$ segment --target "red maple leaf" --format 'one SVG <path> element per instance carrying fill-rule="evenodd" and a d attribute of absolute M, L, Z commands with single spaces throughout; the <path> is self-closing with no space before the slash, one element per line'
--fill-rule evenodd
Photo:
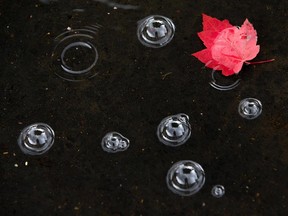
<path fill-rule="evenodd" d="M 206 47 L 206 49 L 200 51 L 192 54 L 194 56 L 204 63 L 206 66 L 215 70 L 222 70 L 223 75 L 227 76 L 239 73 L 244 63 L 250 64 L 252 63 L 246 62 L 256 57 L 259 52 L 260 47 L 257 43 L 257 33 L 252 24 L 246 19 L 242 26 L 239 28 L 230 24 L 228 20 L 221 21 L 215 18 L 213 18 L 207 15 L 203 14 L 203 31 L 198 33 L 198 35 L 203 42 Z"/>

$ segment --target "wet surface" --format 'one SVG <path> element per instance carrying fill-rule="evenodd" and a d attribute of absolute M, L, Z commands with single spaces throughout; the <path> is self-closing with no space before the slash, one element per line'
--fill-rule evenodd
<path fill-rule="evenodd" d="M 288 95 L 287 30 L 288 26 L 287 11 L 288 4 L 286 0 L 270 1 L 227 1 L 169 1 L 152 0 L 144 1 L 82 1 L 78 0 L 64 1 L 48 1 L 0 0 L 0 45 L 1 49 L 0 98 L 0 183 L 0 215 L 287 215 L 288 141 Z M 219 91 L 210 86 L 211 70 L 203 69 L 203 64 L 190 54 L 205 48 L 197 34 L 202 28 L 201 12 L 220 19 L 228 19 L 233 25 L 240 25 L 247 17 L 258 32 L 258 42 L 262 48 L 255 60 L 277 59 L 272 63 L 244 66 L 239 75 L 241 82 L 237 87 L 229 91 Z M 93 45 L 97 50 L 97 62 L 91 70 L 95 76 L 79 82 L 68 81 L 58 76 L 51 56 L 57 36 L 70 29 L 79 29 L 92 25 L 101 26 L 97 31 Z M 182 197 L 171 192 L 166 186 L 166 175 L 172 164 L 182 160 L 197 161 L 205 171 L 205 183 L 200 191 L 192 196 Z M 176 28 L 174 37 L 166 46 L 156 49 L 147 47 L 140 43 L 137 37 L 137 22 L 147 16 L 159 14 L 172 20 Z M 23 155 L 16 141 L 22 129 L 36 122 L 44 122 L 53 128 L 55 135 L 54 145 L 45 154 L 38 156 Z M 156 134 L 158 124 L 165 117 L 177 113 L 188 114 L 192 133 L 186 144 L 173 148 L 160 144 Z M 102 150 L 101 139 L 110 131 L 120 131 L 131 141 L 128 150 L 115 154 L 110 154 Z M 243 119 L 238 113 L 239 102 L 245 98 L 258 98 L 263 106 L 261 116 L 252 120 Z M 225 195 L 220 199 L 215 199 L 211 194 L 211 188 L 216 184 L 225 185 Z M 80 71 L 92 65 L 95 59 L 89 58 L 85 67 L 72 57 L 66 63 Z M 81 58 L 84 51 L 75 54 Z M 91 57 L 95 56 L 92 48 Z"/>

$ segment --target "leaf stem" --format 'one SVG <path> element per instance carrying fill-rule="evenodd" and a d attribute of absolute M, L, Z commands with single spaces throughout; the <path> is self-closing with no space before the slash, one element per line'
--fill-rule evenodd
<path fill-rule="evenodd" d="M 259 64 L 271 62 L 275 61 L 275 59 L 271 59 L 267 60 L 254 62 L 245 62 L 246 65 L 250 65 Z"/>

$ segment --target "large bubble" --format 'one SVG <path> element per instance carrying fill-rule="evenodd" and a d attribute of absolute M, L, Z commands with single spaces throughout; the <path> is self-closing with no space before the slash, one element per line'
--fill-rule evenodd
<path fill-rule="evenodd" d="M 238 111 L 240 115 L 241 116 L 246 119 L 250 119 L 249 120 L 257 118 L 262 112 L 262 106 L 261 102 L 257 99 L 253 98 L 246 98 L 239 102 L 239 104 Z"/>
<path fill-rule="evenodd" d="M 144 45 L 148 47 L 154 48 L 158 48 L 162 47 L 166 45 L 171 41 L 174 36 L 175 30 L 175 26 L 172 21 L 172 20 L 166 17 L 158 15 L 151 15 L 139 21 L 138 20 L 137 36 L 140 42 Z"/>
<path fill-rule="evenodd" d="M 184 196 L 189 196 L 194 194 L 198 192 L 203 186 L 205 182 L 205 174 L 203 169 L 200 164 L 197 163 L 193 161 L 187 160 L 183 160 L 185 161 L 180 161 L 174 164 L 173 165 L 170 169 L 167 174 L 166 181 L 168 188 L 173 192 L 179 195 Z"/>
<path fill-rule="evenodd" d="M 35 123 L 24 128 L 21 133 L 18 139 L 18 144 L 23 153 L 31 155 L 39 155 L 43 154 L 49 150 L 52 146 L 54 142 L 55 136 L 54 132 L 50 126 L 44 123 Z"/>
<path fill-rule="evenodd" d="M 174 147 L 179 146 L 185 143 L 189 138 L 191 134 L 191 127 L 189 123 L 189 119 L 188 115 L 181 113 L 180 114 L 172 115 L 165 118 L 161 121 L 157 129 L 157 135 L 160 142 L 166 145 Z"/>

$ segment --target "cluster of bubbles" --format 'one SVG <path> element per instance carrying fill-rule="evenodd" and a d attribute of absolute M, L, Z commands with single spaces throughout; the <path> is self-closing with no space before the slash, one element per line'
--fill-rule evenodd
<path fill-rule="evenodd" d="M 119 133 L 117 132 L 109 132 L 104 136 L 102 140 L 101 145 L 104 151 L 111 153 L 115 153 L 120 151 L 124 151 L 128 148 L 130 143 L 129 139 L 128 139 Z"/>
<path fill-rule="evenodd" d="M 93 77 L 98 73 L 94 68 L 99 58 L 96 46 L 95 39 L 97 31 L 100 27 L 98 24 L 79 29 L 69 29 L 55 38 L 55 46 L 52 55 L 52 63 L 58 76 L 66 80 L 73 81 L 77 81 Z M 166 177 L 167 187 L 174 193 L 183 196 L 189 196 L 198 192 L 203 186 L 205 182 L 205 173 L 201 165 L 196 162 L 189 160 L 183 160 L 175 163 L 169 170 Z M 138 39 L 144 46 L 152 48 L 159 48 L 165 46 L 173 39 L 175 31 L 175 26 L 170 18 L 159 15 L 152 15 L 138 21 L 137 32 Z M 23 153 L 31 155 L 41 155 L 48 151 L 52 146 L 54 142 L 55 136 L 53 129 L 48 125 L 43 123 L 37 123 L 25 127 L 20 134 L 18 140 L 18 144 Z M 157 128 L 157 137 L 162 144 L 172 147 L 177 147 L 182 145 L 187 142 L 191 135 L 191 127 L 189 121 L 189 116 L 183 113 L 168 116 L 161 121 Z M 111 153 L 123 152 L 129 148 L 130 143 L 129 139 L 117 132 L 109 132 L 103 138 L 101 142 L 102 149 L 106 152 Z M 254 98 L 246 98 L 241 101 L 238 108 L 239 115 L 246 119 L 255 119 L 262 113 L 262 106 L 260 101 Z M 212 80 L 210 84 L 213 88 L 224 91 L 233 89 L 239 85 L 241 79 L 231 80 L 223 80 L 216 75 L 215 68 L 212 72 Z M 212 196 L 219 198 L 225 194 L 225 188 L 221 185 L 215 185 L 211 191 Z M 114 2 L 98 0 L 96 1 L 106 3 L 111 6 Z M 53 2 L 41 0 L 41 2 L 46 3 Z M 132 7 L 128 9 L 136 9 Z"/>
<path fill-rule="evenodd" d="M 200 164 L 190 160 L 184 160 L 176 163 L 170 168 L 167 174 L 166 180 L 168 188 L 173 192 L 182 196 L 189 196 L 198 192 L 203 186 L 205 182 L 205 173 Z M 35 123 L 24 128 L 21 132 L 18 139 L 18 144 L 23 153 L 31 155 L 41 155 L 48 151 L 52 146 L 54 142 L 55 136 L 53 129 L 48 125 L 44 123 Z M 158 125 L 156 134 L 160 142 L 167 146 L 174 147 L 180 146 L 187 142 L 191 135 L 191 128 L 188 115 L 180 112 L 179 114 L 167 116 Z M 130 140 L 117 132 L 109 132 L 102 138 L 101 145 L 103 150 L 109 153 L 121 152 L 127 150 L 130 144 Z M 255 119 L 262 113 L 262 106 L 260 101 L 254 98 L 245 98 L 240 103 L 238 109 L 240 116 L 246 119 Z M 223 185 L 215 185 L 212 189 L 211 193 L 213 196 L 218 198 L 223 196 L 225 192 Z"/>

